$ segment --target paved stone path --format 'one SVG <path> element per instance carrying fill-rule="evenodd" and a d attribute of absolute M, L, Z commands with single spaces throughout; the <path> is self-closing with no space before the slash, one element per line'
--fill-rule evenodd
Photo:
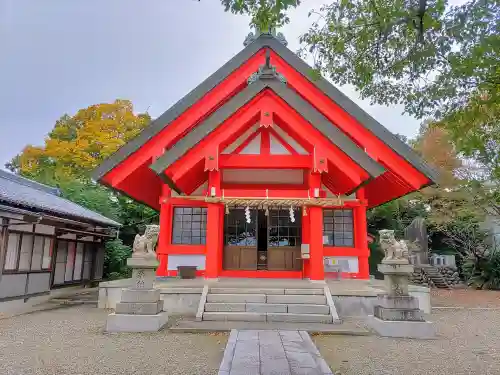
<path fill-rule="evenodd" d="M 219 369 L 219 375 L 333 375 L 306 331 L 278 330 L 232 330 L 225 350 L 223 359 Z"/>

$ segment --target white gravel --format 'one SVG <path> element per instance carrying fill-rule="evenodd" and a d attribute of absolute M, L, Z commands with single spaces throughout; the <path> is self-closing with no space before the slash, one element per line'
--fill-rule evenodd
<path fill-rule="evenodd" d="M 467 374 L 500 375 L 500 310 L 442 310 L 436 312 L 430 317 L 437 325 L 439 336 L 437 340 L 416 340 L 381 338 L 376 336 L 364 337 L 330 336 L 317 336 L 313 338 L 321 353 L 332 369 L 343 375 L 463 375 Z"/>
<path fill-rule="evenodd" d="M 41 312 L 0 320 L 0 375 L 56 374 L 129 375 L 155 374 L 176 375 L 204 375 L 217 374 L 227 340 L 227 335 L 216 335 L 173 334 L 165 331 L 148 334 L 107 334 L 102 332 L 108 312 L 89 306 L 80 306 L 70 308 Z"/>

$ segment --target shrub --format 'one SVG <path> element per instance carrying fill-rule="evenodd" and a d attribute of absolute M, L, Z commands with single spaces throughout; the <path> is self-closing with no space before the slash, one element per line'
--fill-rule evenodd
<path fill-rule="evenodd" d="M 130 277 L 131 275 L 131 270 L 127 267 L 126 263 L 126 259 L 131 256 L 132 250 L 130 246 L 124 245 L 121 239 L 115 239 L 107 242 L 104 263 L 104 278 L 109 280 Z"/>
<path fill-rule="evenodd" d="M 463 267 L 463 271 L 468 280 L 468 284 L 474 286 L 479 289 L 489 289 L 500 290 L 500 251 L 496 250 L 485 256 L 480 257 L 472 256 L 468 257 L 464 263 Z"/>

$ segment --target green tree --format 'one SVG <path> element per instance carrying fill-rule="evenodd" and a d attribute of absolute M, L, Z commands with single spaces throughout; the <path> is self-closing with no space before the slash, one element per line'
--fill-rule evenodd
<path fill-rule="evenodd" d="M 261 30 L 269 30 L 273 28 L 280 27 L 289 22 L 289 19 L 285 12 L 289 9 L 298 6 L 302 0 L 220 0 L 226 11 L 229 11 L 235 14 L 243 14 L 250 15 L 251 19 L 250 24 L 257 27 Z"/>

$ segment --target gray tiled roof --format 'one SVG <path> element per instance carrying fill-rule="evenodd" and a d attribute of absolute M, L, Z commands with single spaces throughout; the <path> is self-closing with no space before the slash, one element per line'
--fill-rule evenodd
<path fill-rule="evenodd" d="M 59 189 L 50 187 L 5 171 L 0 170 L 0 202 L 4 202 L 8 204 L 25 207 L 50 214 L 78 219 L 111 226 L 119 226 L 120 224 L 102 215 L 90 210 L 59 196 Z"/>

